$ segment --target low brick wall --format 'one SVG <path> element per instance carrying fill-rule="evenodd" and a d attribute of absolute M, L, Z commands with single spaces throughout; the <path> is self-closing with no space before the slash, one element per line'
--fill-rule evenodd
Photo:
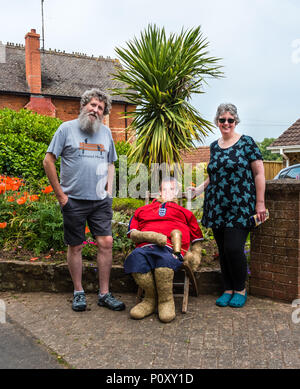
<path fill-rule="evenodd" d="M 45 292 L 73 292 L 73 286 L 68 267 L 66 263 L 58 264 L 39 262 L 28 262 L 22 261 L 0 260 L 0 291 Z M 222 289 L 221 275 L 220 271 L 204 267 L 201 271 L 194 273 L 200 294 L 209 294 L 220 293 Z M 133 278 L 129 275 L 125 274 L 122 266 L 113 265 L 110 280 L 110 288 L 112 292 L 130 292 L 134 293 L 138 290 Z M 98 270 L 96 264 L 90 263 L 83 263 L 83 286 L 86 292 L 97 292 L 98 288 Z"/>
<path fill-rule="evenodd" d="M 253 295 L 270 297 L 276 299 L 291 302 L 295 299 L 300 297 L 300 181 L 296 180 L 274 180 L 266 182 L 266 206 L 269 210 L 270 214 L 270 219 L 255 230 L 251 235 L 251 253 L 250 268 L 251 272 L 250 283 L 250 293 Z"/>

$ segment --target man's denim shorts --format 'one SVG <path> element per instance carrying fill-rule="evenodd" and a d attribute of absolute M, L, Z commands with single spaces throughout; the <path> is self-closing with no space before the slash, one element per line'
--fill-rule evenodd
<path fill-rule="evenodd" d="M 68 201 L 61 209 L 63 217 L 64 227 L 64 240 L 66 245 L 74 246 L 82 244 L 86 240 L 85 235 L 85 228 L 87 223 L 93 237 L 100 236 L 112 236 L 111 223 L 113 213 L 112 210 L 112 198 L 108 196 L 102 200 L 82 200 L 74 199 L 69 197 Z"/>

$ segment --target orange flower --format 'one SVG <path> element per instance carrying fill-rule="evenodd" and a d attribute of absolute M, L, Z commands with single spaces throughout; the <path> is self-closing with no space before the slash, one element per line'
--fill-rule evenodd
<path fill-rule="evenodd" d="M 8 196 L 6 200 L 8 201 L 6 202 L 14 202 L 15 200 L 16 199 L 12 196 Z"/>
<path fill-rule="evenodd" d="M 44 193 L 49 193 L 53 191 L 53 189 L 51 185 L 47 186 L 44 190 L 43 188 L 42 191 Z"/>
<path fill-rule="evenodd" d="M 14 191 L 18 190 L 20 185 L 18 184 L 12 184 L 11 186 L 11 190 Z"/>
<path fill-rule="evenodd" d="M 32 257 L 34 258 L 30 258 L 30 261 L 34 261 L 40 259 L 37 257 Z"/>
<path fill-rule="evenodd" d="M 0 193 L 3 193 L 10 190 L 14 191 L 19 189 L 18 188 L 22 185 L 24 185 L 22 182 L 22 180 L 16 177 L 13 178 L 1 175 L 0 178 Z"/>
<path fill-rule="evenodd" d="M 0 224 L 0 229 L 2 229 L 6 228 L 7 224 L 7 222 L 3 222 L 1 223 Z"/>
<path fill-rule="evenodd" d="M 29 197 L 30 201 L 38 201 L 39 200 L 39 196 L 37 195 L 32 195 L 30 196 Z"/>
<path fill-rule="evenodd" d="M 26 197 L 19 197 L 21 198 L 17 199 L 17 203 L 20 205 L 25 203 L 26 201 Z"/>
<path fill-rule="evenodd" d="M 90 232 L 90 228 L 89 230 L 88 226 L 85 227 L 85 232 L 86 234 Z"/>

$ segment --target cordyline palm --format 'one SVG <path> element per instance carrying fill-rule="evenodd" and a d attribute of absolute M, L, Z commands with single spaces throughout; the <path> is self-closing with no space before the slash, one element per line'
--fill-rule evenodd
<path fill-rule="evenodd" d="M 123 66 L 118 68 L 115 79 L 124 83 L 126 87 L 113 89 L 113 94 L 121 94 L 137 107 L 134 112 L 127 113 L 126 117 L 134 119 L 128 129 L 133 131 L 136 137 L 130 156 L 132 162 L 146 163 L 150 166 L 152 162 L 172 164 L 181 161 L 180 150 L 185 150 L 195 146 L 194 142 L 203 139 L 212 128 L 212 124 L 201 116 L 189 101 L 193 93 L 204 93 L 201 89 L 206 77 L 220 77 L 221 73 L 217 64 L 218 58 L 209 57 L 207 50 L 208 42 L 201 36 L 200 27 L 182 32 L 178 35 L 172 34 L 167 38 L 164 28 L 160 29 L 154 25 L 149 25 L 147 29 L 142 32 L 139 40 L 135 38 L 127 44 L 127 48 L 115 48 Z"/>

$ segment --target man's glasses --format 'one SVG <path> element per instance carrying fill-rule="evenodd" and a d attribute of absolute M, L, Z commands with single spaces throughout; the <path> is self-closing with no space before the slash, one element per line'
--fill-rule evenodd
<path fill-rule="evenodd" d="M 235 119 L 229 118 L 230 119 L 223 118 L 219 118 L 218 121 L 223 124 L 224 123 L 227 121 L 230 125 L 231 124 L 235 122 Z"/>

